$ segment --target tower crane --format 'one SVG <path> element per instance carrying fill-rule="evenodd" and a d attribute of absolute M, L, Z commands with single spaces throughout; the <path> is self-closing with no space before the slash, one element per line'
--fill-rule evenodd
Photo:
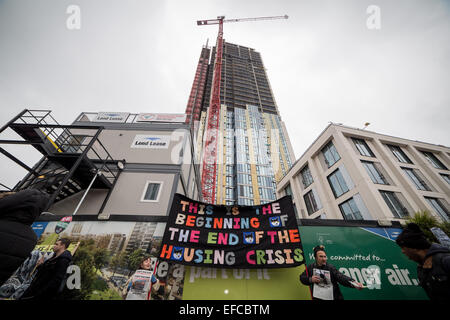
<path fill-rule="evenodd" d="M 267 20 L 284 19 L 288 19 L 287 15 L 282 16 L 276 16 L 234 19 L 227 19 L 223 16 L 218 16 L 217 19 L 201 20 L 197 20 L 197 25 L 201 26 L 206 25 L 213 25 L 218 24 L 219 28 L 216 45 L 216 54 L 213 72 L 212 91 L 206 123 L 206 138 L 203 150 L 202 160 L 203 160 L 201 181 L 203 201 L 207 203 L 214 203 L 216 184 L 217 138 L 219 126 L 220 112 L 220 93 L 221 75 L 222 63 L 223 41 L 223 23 Z"/>

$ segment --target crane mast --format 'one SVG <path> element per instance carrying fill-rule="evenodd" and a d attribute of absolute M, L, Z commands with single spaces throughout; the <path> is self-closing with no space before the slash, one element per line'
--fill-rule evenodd
<path fill-rule="evenodd" d="M 220 112 L 220 92 L 221 76 L 223 49 L 223 23 L 228 22 L 256 21 L 263 20 L 288 19 L 287 15 L 282 16 L 262 17 L 253 18 L 231 19 L 224 20 L 225 16 L 220 16 L 215 19 L 197 21 L 197 25 L 208 25 L 219 24 L 219 29 L 216 44 L 216 54 L 213 72 L 212 92 L 206 120 L 206 137 L 203 152 L 202 176 L 201 180 L 203 201 L 207 203 L 213 203 L 216 191 L 217 153 L 217 139 L 219 126 Z"/>
<path fill-rule="evenodd" d="M 219 22 L 219 31 L 216 44 L 216 55 L 213 73 L 213 88 L 206 121 L 206 138 L 203 152 L 202 181 L 201 179 L 203 201 L 209 203 L 214 203 L 216 174 L 217 168 L 216 164 L 217 154 L 217 138 L 219 126 L 220 112 L 220 87 L 222 62 L 223 40 L 223 17 Z"/>

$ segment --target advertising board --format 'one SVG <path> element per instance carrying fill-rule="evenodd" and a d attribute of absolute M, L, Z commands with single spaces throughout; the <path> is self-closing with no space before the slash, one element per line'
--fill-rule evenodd
<path fill-rule="evenodd" d="M 140 113 L 137 117 L 136 121 L 139 122 L 175 122 L 177 123 L 186 121 L 186 114 L 178 114 L 156 113 Z"/>
<path fill-rule="evenodd" d="M 416 268 L 417 264 L 407 259 L 395 242 L 396 237 L 400 234 L 401 229 L 393 228 L 379 228 L 316 226 L 300 226 L 307 265 L 314 261 L 313 248 L 318 245 L 324 245 L 329 264 L 333 265 L 341 272 L 368 287 L 361 291 L 341 286 L 341 290 L 346 300 L 404 300 L 427 299 L 425 292 L 418 284 Z"/>
<path fill-rule="evenodd" d="M 305 269 L 305 264 L 287 268 L 262 268 L 248 269 L 187 266 L 170 261 L 157 260 L 166 224 L 165 222 L 73 221 L 59 234 L 55 232 L 60 221 L 35 222 L 35 231 L 40 234 L 37 246 L 30 256 L 11 278 L 0 289 L 0 299 L 18 299 L 23 292 L 23 288 L 32 278 L 37 260 L 43 256 L 48 257 L 52 251 L 53 245 L 59 237 L 69 238 L 72 243 L 68 249 L 73 255 L 73 265 L 79 267 L 79 282 L 82 287 L 70 286 L 76 273 L 69 274 L 66 288 L 59 298 L 70 300 L 123 300 L 127 297 L 126 284 L 139 267 L 142 256 L 150 256 L 156 267 L 154 273 L 159 282 L 149 294 L 149 299 L 156 300 L 311 300 L 310 288 L 300 283 L 299 277 Z M 329 262 L 343 273 L 364 284 L 368 288 L 357 290 L 340 286 L 345 300 L 410 300 L 427 299 L 425 292 L 418 284 L 415 263 L 406 258 L 394 241 L 401 230 L 394 228 L 371 228 L 340 226 L 298 226 L 305 259 L 307 265 L 313 261 L 313 247 L 320 244 L 324 245 Z"/>

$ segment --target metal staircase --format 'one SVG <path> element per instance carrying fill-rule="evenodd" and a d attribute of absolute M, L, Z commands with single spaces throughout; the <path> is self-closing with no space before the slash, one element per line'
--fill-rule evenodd
<path fill-rule="evenodd" d="M 8 128 L 18 134 L 24 140 L 0 140 L 0 144 L 13 144 L 30 145 L 40 152 L 44 156 L 32 169 L 19 159 L 0 147 L 1 152 L 30 172 L 11 190 L 16 191 L 32 188 L 47 192 L 51 197 L 47 209 L 54 203 L 86 189 L 95 175 L 100 171 L 91 188 L 106 189 L 111 191 L 120 173 L 117 167 L 119 160 L 114 160 L 98 138 L 104 127 L 61 125 L 52 117 L 49 110 L 29 110 L 25 109 L 0 129 L 0 134 Z"/>

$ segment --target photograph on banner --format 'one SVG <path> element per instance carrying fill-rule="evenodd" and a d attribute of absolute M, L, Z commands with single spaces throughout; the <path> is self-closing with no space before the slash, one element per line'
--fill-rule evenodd
<path fill-rule="evenodd" d="M 191 266 L 200 267 L 251 269 L 256 268 L 276 268 L 295 267 L 304 263 L 303 251 L 295 213 L 290 196 L 286 196 L 270 203 L 252 206 L 231 206 L 207 204 L 190 199 L 180 194 L 175 194 L 169 215 L 158 258 L 162 260 L 169 261 Z"/>
<path fill-rule="evenodd" d="M 19 299 L 36 275 L 37 263 L 41 258 L 47 259 L 52 256 L 54 245 L 59 238 L 68 238 L 71 242 L 68 250 L 73 255 L 72 267 L 68 271 L 66 282 L 58 293 L 58 299 L 77 300 L 177 300 L 182 299 L 183 291 L 184 267 L 171 262 L 161 261 L 157 263 L 157 255 L 166 223 L 144 222 L 106 222 L 70 221 L 66 218 L 62 221 L 44 222 L 36 222 L 36 231 L 40 234 L 37 245 L 28 258 L 18 269 L 0 288 L 0 299 Z"/>
<path fill-rule="evenodd" d="M 306 263 L 309 264 L 314 262 L 313 248 L 318 245 L 324 245 L 328 263 L 334 265 L 338 271 L 367 287 L 363 290 L 355 290 L 340 285 L 344 300 L 428 300 L 424 290 L 418 285 L 417 270 L 417 265 L 403 255 L 400 248 L 395 242 L 396 237 L 400 234 L 401 229 L 376 227 L 376 228 L 321 226 L 300 226 Z"/>

